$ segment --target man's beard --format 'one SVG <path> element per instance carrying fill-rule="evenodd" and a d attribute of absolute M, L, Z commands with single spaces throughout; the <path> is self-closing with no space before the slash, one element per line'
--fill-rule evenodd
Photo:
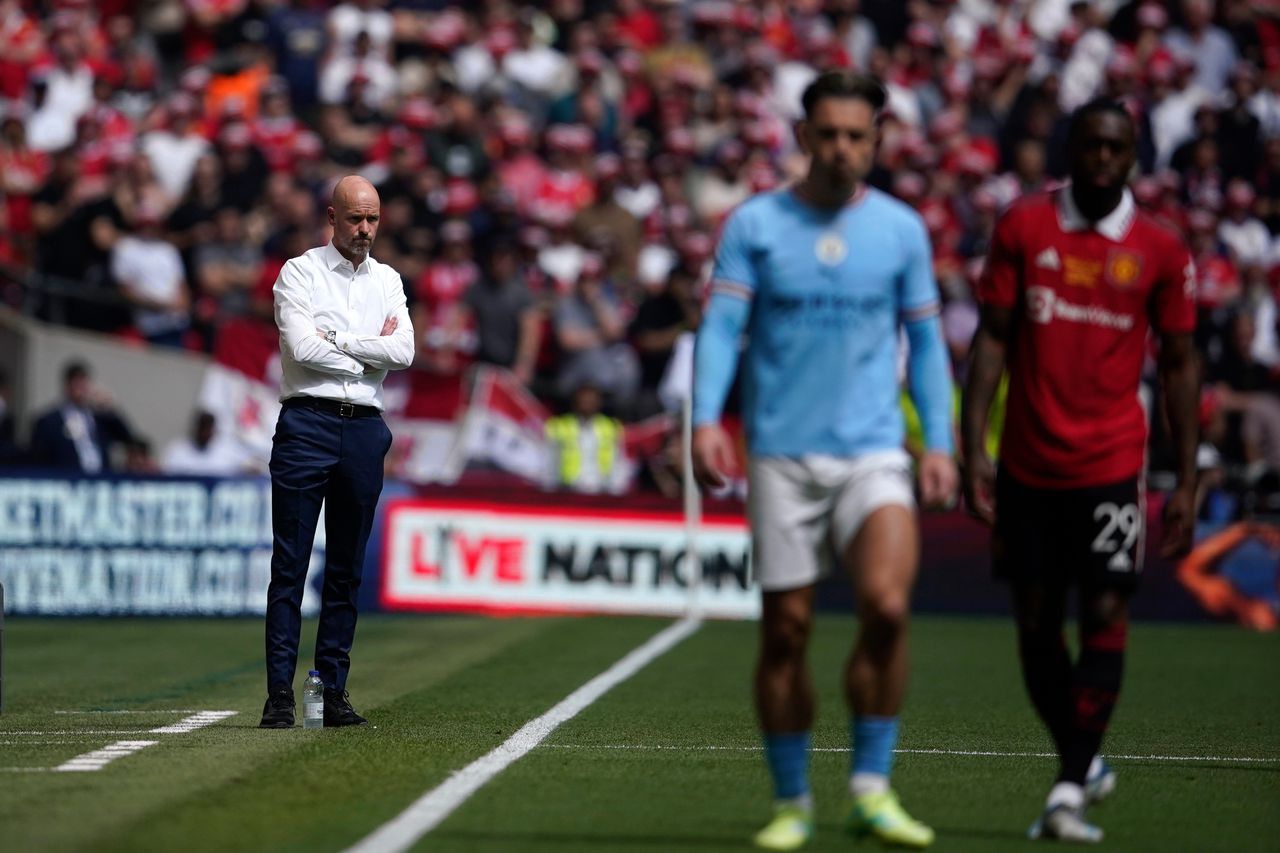
<path fill-rule="evenodd" d="M 856 188 L 861 178 L 855 168 L 841 168 L 833 165 L 817 171 L 818 184 L 833 194 L 851 194 Z"/>

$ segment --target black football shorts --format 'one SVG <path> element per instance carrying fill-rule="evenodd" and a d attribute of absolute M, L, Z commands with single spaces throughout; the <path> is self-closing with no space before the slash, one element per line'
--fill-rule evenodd
<path fill-rule="evenodd" d="M 993 536 L 993 566 L 995 577 L 1011 582 L 1072 583 L 1132 591 L 1141 572 L 1145 535 L 1145 497 L 1138 477 L 1102 486 L 1068 489 L 1035 488 L 1019 482 L 1004 468 L 997 475 L 996 500 L 997 520 Z"/>

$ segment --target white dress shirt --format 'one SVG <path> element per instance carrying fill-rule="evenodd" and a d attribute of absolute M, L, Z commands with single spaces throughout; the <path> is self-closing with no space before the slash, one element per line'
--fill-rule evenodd
<path fill-rule="evenodd" d="M 414 357 L 414 335 L 401 279 L 396 270 L 369 257 L 356 268 L 330 243 L 287 261 L 274 284 L 274 305 L 282 355 L 281 401 L 297 396 L 325 398 L 384 409 L 382 383 L 388 370 L 408 368 Z M 392 335 L 380 336 L 384 322 L 393 315 L 399 324 Z M 336 331 L 336 342 L 332 344 L 317 335 L 317 330 Z"/>

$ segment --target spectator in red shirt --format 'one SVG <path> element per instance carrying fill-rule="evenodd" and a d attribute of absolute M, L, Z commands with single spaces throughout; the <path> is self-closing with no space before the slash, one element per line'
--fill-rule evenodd
<path fill-rule="evenodd" d="M 273 171 L 283 171 L 291 169 L 294 155 L 294 140 L 305 128 L 293 115 L 287 85 L 282 78 L 274 77 L 264 86 L 261 96 L 261 107 L 257 116 L 250 124 L 253 141 L 263 156 L 269 169 Z"/>
<path fill-rule="evenodd" d="M 26 143 L 24 126 L 18 118 L 11 115 L 0 122 L 0 187 L 6 200 L 8 219 L 6 230 L 12 235 L 18 257 L 29 258 L 34 231 L 31 212 L 33 196 L 44 184 L 50 172 L 50 162 L 47 154 L 30 148 Z"/>
<path fill-rule="evenodd" d="M 647 51 L 657 46 L 661 40 L 661 29 L 659 19 L 651 7 L 654 3 L 647 3 L 643 0 L 618 0 L 617 6 L 618 20 L 617 28 L 620 40 L 639 51 Z"/>
<path fill-rule="evenodd" d="M 530 124 L 523 114 L 514 112 L 500 120 L 498 128 L 499 139 L 503 148 L 503 155 L 496 168 L 499 181 L 512 194 L 518 210 L 523 215 L 528 215 L 532 210 L 538 194 L 546 178 L 547 168 L 545 161 L 532 150 L 533 132 Z"/>
<path fill-rule="evenodd" d="M 25 12 L 20 0 L 0 0 L 0 43 L 6 46 L 0 57 L 0 99 L 20 100 L 27 88 L 30 70 L 45 48 L 44 36 L 37 20 Z"/>
<path fill-rule="evenodd" d="M 538 191 L 534 204 L 535 210 L 544 211 L 555 209 L 565 211 L 571 216 L 592 203 L 595 192 L 594 186 L 586 173 L 587 159 L 592 147 L 592 136 L 590 130 L 581 125 L 555 125 L 548 130 L 546 136 L 549 168 Z"/>
<path fill-rule="evenodd" d="M 419 335 L 419 350 L 425 357 L 429 366 L 437 372 L 447 374 L 456 373 L 459 368 L 459 355 L 469 353 L 474 347 L 474 336 L 467 326 L 462 297 L 480 279 L 480 270 L 472 259 L 471 228 L 462 220 L 450 220 L 440 228 L 441 250 L 439 258 L 427 266 L 414 288 L 416 301 L 413 308 L 413 324 Z"/>
<path fill-rule="evenodd" d="M 133 120 L 116 106 L 114 102 L 120 73 L 112 69 L 95 77 L 93 85 L 93 103 L 86 114 L 91 116 L 98 126 L 101 137 L 108 142 L 133 143 L 135 136 L 135 128 Z"/>
<path fill-rule="evenodd" d="M 1201 308 L 1214 309 L 1229 305 L 1237 299 L 1240 293 L 1239 273 L 1218 236 L 1218 217 L 1212 211 L 1196 207 L 1188 215 L 1189 238 L 1191 250 L 1196 263 L 1197 280 L 1196 301 Z"/>

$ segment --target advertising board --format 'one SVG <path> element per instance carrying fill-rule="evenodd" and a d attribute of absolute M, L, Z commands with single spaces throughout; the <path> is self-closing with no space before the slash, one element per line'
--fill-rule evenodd
<path fill-rule="evenodd" d="M 742 518 L 705 518 L 696 539 L 701 571 L 692 571 L 682 515 L 674 511 L 484 503 L 461 500 L 418 498 L 391 502 L 385 509 L 382 608 L 395 611 L 432 610 L 472 610 L 488 612 L 581 612 L 673 615 L 686 612 L 692 597 L 703 614 L 715 618 L 754 618 L 759 612 L 759 595 L 751 583 L 749 535 Z"/>
<path fill-rule="evenodd" d="M 0 580 L 6 591 L 6 611 L 12 615 L 104 616 L 111 615 L 231 616 L 264 614 L 271 556 L 270 482 L 262 478 L 76 478 L 31 476 L 0 477 Z M 324 562 L 324 525 L 321 519 L 302 606 L 304 616 L 315 615 L 319 606 L 315 579 Z"/>

